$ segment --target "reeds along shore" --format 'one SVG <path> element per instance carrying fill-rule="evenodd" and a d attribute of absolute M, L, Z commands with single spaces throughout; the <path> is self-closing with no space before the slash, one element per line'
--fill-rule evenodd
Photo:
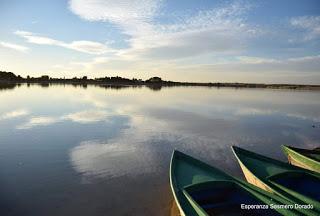
<path fill-rule="evenodd" d="M 86 76 L 79 78 L 76 77 L 72 78 L 53 78 L 46 75 L 43 75 L 39 77 L 32 77 L 28 76 L 25 78 L 18 75 L 18 76 L 11 72 L 0 71 L 0 88 L 10 87 L 14 87 L 19 84 L 25 83 L 30 84 L 39 84 L 44 86 L 48 86 L 51 84 L 59 84 L 88 85 L 98 85 L 105 86 L 103 85 L 124 86 L 147 86 L 154 90 L 161 89 L 161 87 L 180 86 L 193 86 L 216 87 L 221 87 L 244 88 L 261 88 L 282 89 L 305 90 L 320 90 L 320 85 L 311 85 L 289 84 L 271 84 L 249 83 L 230 83 L 210 82 L 206 83 L 192 82 L 183 82 L 167 81 L 163 80 L 159 77 L 153 77 L 149 79 L 145 80 L 133 78 L 132 79 L 124 78 L 118 76 L 114 77 L 106 77 L 90 79 Z"/>

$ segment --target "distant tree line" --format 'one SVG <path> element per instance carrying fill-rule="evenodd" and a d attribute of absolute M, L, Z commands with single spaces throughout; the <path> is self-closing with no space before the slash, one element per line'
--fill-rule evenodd
<path fill-rule="evenodd" d="M 32 77 L 28 76 L 25 78 L 18 75 L 18 76 L 11 72 L 0 71 L 0 84 L 2 85 L 7 84 L 5 85 L 16 83 L 14 84 L 26 83 L 30 84 L 34 83 L 36 84 L 40 84 L 44 86 L 48 86 L 52 83 L 62 84 L 85 85 L 89 84 L 100 85 L 123 85 L 139 86 L 144 85 L 154 90 L 159 90 L 163 87 L 168 86 L 196 86 L 219 87 L 246 88 L 263 88 L 286 89 L 305 89 L 320 90 L 320 85 L 309 85 L 287 84 L 270 84 L 248 83 L 222 83 L 218 82 L 214 83 L 209 82 L 207 83 L 187 82 L 183 82 L 165 81 L 158 77 L 152 77 L 146 80 L 139 79 L 133 78 L 132 79 L 124 78 L 118 76 L 114 77 L 104 77 L 91 79 L 86 76 L 81 77 L 67 78 L 52 78 L 47 75 L 43 75 L 39 77 Z"/>
<path fill-rule="evenodd" d="M 70 78 L 54 78 L 50 77 L 47 75 L 43 75 L 39 77 L 30 77 L 29 75 L 25 78 L 24 78 L 19 75 L 18 76 L 11 72 L 1 71 L 0 72 L 0 82 L 4 83 L 5 82 L 19 82 L 36 83 L 41 82 L 46 83 L 44 82 L 71 83 L 99 83 L 132 84 L 157 84 L 169 83 L 171 82 L 164 81 L 159 77 L 153 77 L 144 81 L 145 80 L 134 78 L 130 79 L 117 76 L 115 77 L 105 77 L 90 79 L 86 76 L 80 77 L 81 78 L 76 77 Z"/>

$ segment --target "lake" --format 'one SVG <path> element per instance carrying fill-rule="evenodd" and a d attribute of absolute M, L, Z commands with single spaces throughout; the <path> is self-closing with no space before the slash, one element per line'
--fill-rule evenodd
<path fill-rule="evenodd" d="M 279 147 L 283 144 L 287 144 L 305 148 L 312 148 L 320 146 L 320 91 L 296 91 L 288 90 L 187 87 L 155 88 L 139 87 L 113 88 L 94 86 L 52 85 L 54 86 L 22 85 L 11 88 L 0 88 L 0 215 L 25 216 L 88 215 L 92 216 L 109 215 L 170 215 L 173 199 L 169 183 L 169 166 L 171 154 L 174 149 L 182 151 L 218 167 L 235 176 L 243 176 L 230 147 L 235 145 L 282 160 L 286 160 Z"/>

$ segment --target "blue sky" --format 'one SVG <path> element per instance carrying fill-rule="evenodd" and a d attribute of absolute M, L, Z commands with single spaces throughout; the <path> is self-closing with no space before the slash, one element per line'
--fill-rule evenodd
<path fill-rule="evenodd" d="M 203 0 L 90 0 L 28 0 L 24 1 L 14 0 L 0 0 L 0 70 L 12 71 L 23 76 L 47 74 L 53 77 L 64 77 L 84 76 L 95 77 L 119 75 L 131 78 L 136 77 L 144 79 L 153 76 L 160 76 L 168 80 L 193 81 L 257 82 L 280 83 L 309 83 L 320 84 L 320 2 L 316 0 L 283 0 L 253 1 L 245 0 L 225 1 Z"/>

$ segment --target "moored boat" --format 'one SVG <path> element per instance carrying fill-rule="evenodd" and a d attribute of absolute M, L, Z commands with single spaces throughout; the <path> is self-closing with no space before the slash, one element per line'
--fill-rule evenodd
<path fill-rule="evenodd" d="M 314 171 L 320 173 L 320 149 L 318 148 L 311 150 L 298 148 L 284 145 L 285 146 L 282 146 L 283 151 L 286 155 L 290 164 Z"/>
<path fill-rule="evenodd" d="M 244 175 L 248 182 L 257 186 L 265 190 L 302 205 L 312 205 L 314 209 L 320 213 L 320 174 L 298 167 L 252 152 L 243 149 L 235 146 L 232 147 L 234 153 L 237 158 Z"/>
<path fill-rule="evenodd" d="M 286 209 L 282 208 L 274 209 L 270 208 L 271 205 L 293 205 L 293 203 L 281 197 L 266 192 L 259 188 L 248 183 L 233 177 L 227 174 L 222 171 L 192 157 L 178 151 L 174 151 L 171 161 L 170 168 L 170 183 L 174 198 L 181 214 L 187 216 L 228 215 L 301 215 L 301 212 L 305 215 L 318 215 L 309 210 L 303 210 L 300 212 L 293 209 Z M 248 206 L 260 206 L 260 208 L 248 210 L 242 208 L 241 204 Z"/>

